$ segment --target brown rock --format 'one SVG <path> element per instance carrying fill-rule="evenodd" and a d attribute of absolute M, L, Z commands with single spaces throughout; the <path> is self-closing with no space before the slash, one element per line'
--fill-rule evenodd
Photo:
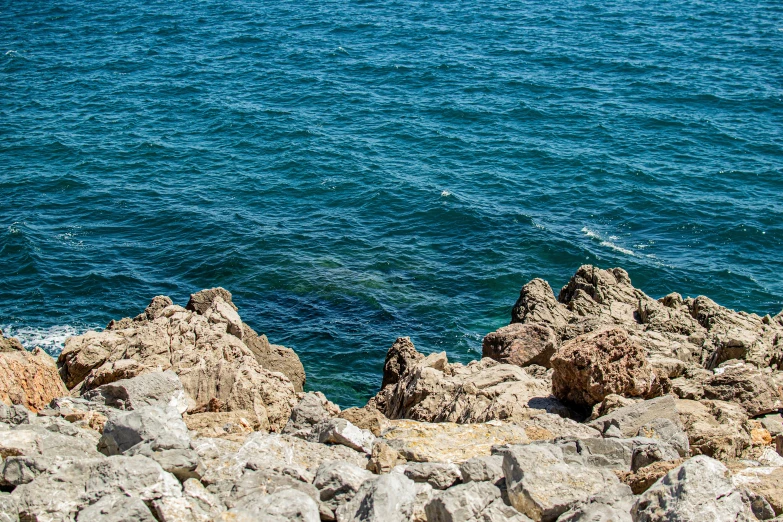
<path fill-rule="evenodd" d="M 361 429 L 365 429 L 370 431 L 378 438 L 389 424 L 389 420 L 381 412 L 374 408 L 367 406 L 360 408 L 349 408 L 339 413 L 337 417 L 347 420 L 354 425 Z"/>
<path fill-rule="evenodd" d="M 639 495 L 643 493 L 659 479 L 667 474 L 668 472 L 682 464 L 684 458 L 670 461 L 658 461 L 639 469 L 635 472 L 625 471 L 614 471 L 620 481 L 626 484 L 630 487 L 635 495 Z"/>
<path fill-rule="evenodd" d="M 572 319 L 572 313 L 563 305 L 557 301 L 549 284 L 541 279 L 534 279 L 525 285 L 520 292 L 520 296 L 512 309 L 511 323 L 519 323 L 534 324 L 543 323 L 559 333 L 563 333 Z"/>
<path fill-rule="evenodd" d="M 396 466 L 408 462 L 397 451 L 383 441 L 376 441 L 373 447 L 371 456 L 367 465 L 367 469 L 375 474 L 388 473 Z"/>
<path fill-rule="evenodd" d="M 688 435 L 692 455 L 702 454 L 718 459 L 740 458 L 751 445 L 751 438 L 744 428 L 748 419 L 744 410 L 738 405 L 720 401 L 695 401 L 678 399 L 676 403 L 676 409 Z"/>
<path fill-rule="evenodd" d="M 21 343 L 17 338 L 7 338 L 3 336 L 2 330 L 0 330 L 0 353 L 7 352 L 13 352 L 24 351 L 24 348 Z"/>
<path fill-rule="evenodd" d="M 774 511 L 776 516 L 783 515 L 783 467 L 766 467 L 762 466 L 744 469 L 732 477 L 733 484 L 737 487 L 746 488 L 765 498 Z"/>
<path fill-rule="evenodd" d="M 740 404 L 751 417 L 774 412 L 783 407 L 783 397 L 780 390 L 772 380 L 770 374 L 762 372 L 753 365 L 740 363 L 716 369 L 716 374 L 704 381 L 703 388 L 703 396 L 708 399 L 718 400 Z"/>
<path fill-rule="evenodd" d="M 538 324 L 523 324 L 515 323 L 502 328 L 487 335 L 483 341 L 482 356 L 491 358 L 503 363 L 513 364 L 522 367 L 534 364 L 547 368 L 551 367 L 550 359 L 554 352 L 558 342 L 555 332 L 549 327 Z"/>
<path fill-rule="evenodd" d="M 225 438 L 231 440 L 244 440 L 244 437 L 249 433 L 260 428 L 255 414 L 251 411 L 243 411 L 220 412 L 210 412 L 187 414 L 183 416 L 183 420 L 189 430 L 196 432 L 198 437 L 221 438 Z"/>
<path fill-rule="evenodd" d="M 288 377 L 294 385 L 295 391 L 299 392 L 303 391 L 306 378 L 303 366 L 297 354 L 291 349 L 283 346 L 270 344 L 266 336 L 258 334 L 246 324 L 243 323 L 244 332 L 243 340 L 261 366 L 270 370 L 282 373 Z"/>
<path fill-rule="evenodd" d="M 382 389 L 390 385 L 396 384 L 400 379 L 412 365 L 425 357 L 417 351 L 414 346 L 409 337 L 401 337 L 396 340 L 388 351 L 386 356 L 381 387 Z"/>
<path fill-rule="evenodd" d="M 593 333 L 586 334 L 566 343 L 558 349 L 551 360 L 554 371 L 552 382 L 554 395 L 564 402 L 586 409 L 602 401 L 611 394 L 648 399 L 661 395 L 663 389 L 661 380 L 647 361 L 642 347 L 631 339 L 623 328 L 614 328 Z"/>
<path fill-rule="evenodd" d="M 21 405 L 32 411 L 36 412 L 44 408 L 54 399 L 69 394 L 59 375 L 53 359 L 40 348 L 36 348 L 33 352 L 21 351 L 0 352 L 0 401 L 9 404 L 16 404 Z"/>

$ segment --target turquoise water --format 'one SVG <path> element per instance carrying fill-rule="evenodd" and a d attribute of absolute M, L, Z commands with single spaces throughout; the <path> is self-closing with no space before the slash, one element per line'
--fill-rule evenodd
<path fill-rule="evenodd" d="M 628 2 L 526 1 L 422 2 L 404 1 L 194 2 L 65 2 L 2 2 L 0 17 L 0 328 L 57 353 L 65 336 L 141 311 L 153 295 L 167 294 L 183 305 L 193 290 L 220 285 L 232 290 L 244 320 L 276 342 L 295 348 L 305 364 L 310 389 L 320 389 L 343 406 L 361 403 L 379 387 L 384 354 L 396 336 L 409 335 L 422 351 L 446 350 L 452 359 L 465 362 L 479 357 L 482 335 L 506 323 L 521 285 L 540 276 L 559 289 L 582 263 L 626 267 L 636 285 L 656 297 L 675 290 L 687 295 L 707 294 L 726 306 L 761 313 L 778 313 L 783 305 L 783 5 L 779 2 Z"/>

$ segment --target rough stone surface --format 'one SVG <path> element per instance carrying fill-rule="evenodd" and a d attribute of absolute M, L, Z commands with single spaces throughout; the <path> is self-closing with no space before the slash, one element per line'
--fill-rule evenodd
<path fill-rule="evenodd" d="M 130 497 L 120 494 L 112 494 L 101 497 L 97 502 L 81 510 L 76 518 L 77 522 L 156 522 L 155 518 L 143 501 L 137 497 Z"/>
<path fill-rule="evenodd" d="M 18 339 L 13 337 L 9 338 L 4 337 L 2 330 L 0 330 L 0 353 L 11 352 L 24 351 L 24 347 Z"/>
<path fill-rule="evenodd" d="M 482 511 L 486 510 L 494 501 L 500 497 L 500 490 L 492 484 L 485 482 L 472 482 L 468 484 L 456 486 L 445 491 L 435 492 L 425 509 L 428 522 L 465 522 L 477 520 Z"/>
<path fill-rule="evenodd" d="M 334 417 L 341 412 L 339 407 L 330 401 L 320 392 L 307 392 L 292 410 L 291 415 L 282 433 L 294 433 L 300 430 L 309 428 L 316 424 L 326 421 Z"/>
<path fill-rule="evenodd" d="M 442 490 L 449 488 L 458 482 L 462 479 L 460 467 L 454 464 L 446 463 L 436 463 L 427 462 L 423 463 L 411 463 L 399 466 L 399 471 L 412 480 L 417 483 L 427 483 L 435 489 Z"/>
<path fill-rule="evenodd" d="M 153 406 L 147 406 L 125 413 L 119 414 L 109 419 L 106 424 L 98 447 L 105 455 L 118 455 L 126 452 L 138 444 L 147 443 L 156 450 L 185 449 L 190 446 L 190 437 L 186 426 L 177 412 L 172 409 L 163 409 Z"/>
<path fill-rule="evenodd" d="M 741 492 L 734 488 L 729 477 L 729 471 L 722 463 L 705 456 L 695 456 L 666 474 L 638 498 L 632 509 L 633 522 L 643 522 L 664 520 L 698 522 L 722 522 L 751 521 L 755 518 L 743 501 Z"/>
<path fill-rule="evenodd" d="M 54 360 L 42 350 L 37 348 L 32 352 L 21 350 L 0 351 L 0 403 L 21 405 L 35 412 L 45 408 L 55 398 L 69 394 L 58 373 Z"/>
<path fill-rule="evenodd" d="M 367 430 L 362 430 L 358 428 L 345 419 L 337 418 L 333 418 L 313 426 L 312 433 L 312 439 L 321 443 L 340 444 L 355 450 L 363 452 L 369 455 L 372 451 L 372 446 L 375 440 L 375 436 Z"/>
<path fill-rule="evenodd" d="M 388 428 L 389 422 L 387 418 L 377 409 L 366 406 L 361 408 L 349 408 L 340 412 L 337 417 L 347 420 L 356 426 L 362 429 L 368 430 L 373 433 L 376 437 L 380 437 L 383 431 Z"/>
<path fill-rule="evenodd" d="M 550 360 L 558 344 L 558 338 L 552 329 L 544 325 L 524 324 L 518 324 L 509 325 L 489 334 L 484 338 L 482 346 L 482 356 L 491 358 L 498 361 L 523 367 L 535 364 L 547 368 L 551 367 Z"/>
<path fill-rule="evenodd" d="M 632 437 L 638 434 L 641 428 L 661 419 L 667 419 L 676 425 L 681 425 L 679 414 L 676 407 L 676 399 L 672 396 L 666 395 L 658 398 L 634 403 L 614 410 L 608 414 L 591 421 L 589 425 L 603 433 L 612 425 L 617 426 L 624 437 Z"/>
<path fill-rule="evenodd" d="M 744 409 L 738 405 L 719 401 L 708 401 L 676 400 L 676 409 L 688 434 L 691 453 L 695 455 L 705 455 L 715 458 L 737 458 L 742 456 L 751 445 L 751 437 L 744 427 L 747 419 Z"/>
<path fill-rule="evenodd" d="M 319 509 L 317 503 L 305 493 L 294 489 L 285 489 L 266 496 L 251 496 L 218 519 L 228 521 L 262 520 L 266 522 L 320 522 Z"/>
<path fill-rule="evenodd" d="M 614 328 L 580 336 L 562 345 L 551 358 L 551 363 L 554 370 L 552 381 L 552 389 L 555 396 L 564 402 L 588 410 L 611 394 L 648 399 L 660 395 L 663 391 L 661 379 L 646 359 L 644 348 L 632 339 L 623 328 Z"/>
<path fill-rule="evenodd" d="M 154 406 L 162 408 L 172 407 L 181 414 L 188 410 L 188 402 L 180 380 L 174 372 L 170 371 L 148 373 L 129 379 L 123 379 L 103 385 L 84 394 L 84 399 L 99 402 L 107 406 L 123 410 L 132 410 L 147 406 Z"/>
<path fill-rule="evenodd" d="M 734 474 L 732 481 L 733 485 L 738 488 L 745 488 L 762 497 L 767 501 L 774 511 L 776 516 L 783 515 L 783 467 L 777 466 L 774 467 L 766 466 L 746 468 Z"/>
<path fill-rule="evenodd" d="M 682 457 L 686 457 L 690 455 L 690 446 L 688 436 L 679 422 L 675 422 L 668 418 L 657 418 L 640 427 L 636 436 L 661 440 L 671 445 L 678 453 Z"/>
<path fill-rule="evenodd" d="M 738 363 L 724 368 L 715 368 L 715 374 L 703 383 L 703 398 L 737 403 L 742 406 L 750 417 L 771 413 L 783 408 L 783 397 L 780 390 L 771 379 L 771 375 L 760 371 L 754 365 Z"/>
<path fill-rule="evenodd" d="M 476 457 L 472 458 L 462 463 L 460 467 L 463 482 L 486 481 L 496 484 L 504 478 L 502 465 L 503 457 L 498 455 L 490 455 L 492 456 Z"/>
<path fill-rule="evenodd" d="M 0 522 L 19 522 L 18 511 L 15 499 L 9 493 L 0 492 Z"/>
<path fill-rule="evenodd" d="M 372 452 L 369 461 L 367 465 L 367 469 L 372 472 L 378 474 L 390 472 L 395 466 L 405 463 L 406 459 L 401 456 L 400 453 L 381 440 L 377 440 L 373 446 Z"/>
<path fill-rule="evenodd" d="M 336 515 L 338 522 L 408 522 L 412 516 L 417 489 L 413 481 L 398 473 L 389 473 L 367 480 L 362 484 L 352 500 L 338 508 Z"/>
<path fill-rule="evenodd" d="M 619 481 L 615 475 L 601 468 L 593 468 L 577 464 L 569 464 L 565 462 L 563 452 L 558 446 L 549 444 L 532 444 L 523 446 L 511 446 L 503 450 L 503 466 L 509 499 L 513 507 L 535 521 L 552 521 L 574 506 L 609 487 L 617 485 Z"/>
<path fill-rule="evenodd" d="M 629 486 L 635 495 L 641 494 L 670 471 L 682 464 L 683 459 L 669 461 L 660 461 L 641 468 L 636 471 L 615 471 L 621 482 Z"/>
<path fill-rule="evenodd" d="M 285 375 L 263 367 L 246 344 L 233 326 L 235 312 L 220 295 L 216 295 L 208 308 L 202 312 L 196 312 L 172 305 L 141 316 L 126 324 L 101 332 L 91 332 L 67 339 L 58 361 L 62 378 L 73 392 L 84 393 L 95 387 L 150 372 L 171 370 L 178 375 L 187 398 L 190 413 L 209 411 L 250 411 L 254 413 L 253 424 L 258 424 L 263 429 L 282 430 L 297 400 L 294 385 Z"/>
<path fill-rule="evenodd" d="M 598 494 L 578 503 L 558 518 L 558 522 L 632 522 L 630 511 L 635 499 L 629 487 L 623 484 L 611 487 Z"/>
<path fill-rule="evenodd" d="M 32 414 L 28 409 L 21 405 L 13 405 L 9 406 L 1 402 L 0 403 L 0 422 L 14 426 L 22 424 L 29 424 Z"/>
<path fill-rule="evenodd" d="M 331 461 L 320 465 L 315 474 L 313 485 L 320 491 L 320 500 L 334 511 L 341 505 L 352 500 L 362 483 L 372 477 L 372 473 L 349 462 L 341 461 Z"/>

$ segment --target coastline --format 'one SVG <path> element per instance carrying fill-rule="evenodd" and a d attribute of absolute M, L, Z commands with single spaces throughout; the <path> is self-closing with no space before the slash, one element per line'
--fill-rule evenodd
<path fill-rule="evenodd" d="M 511 311 L 511 323 L 484 337 L 482 359 L 467 364 L 449 363 L 445 352 L 421 355 L 407 337 L 397 339 L 387 353 L 380 390 L 364 407 L 342 410 L 319 391 L 304 393 L 305 371 L 294 350 L 272 344 L 243 322 L 229 292 L 219 287 L 195 293 L 184 308 L 158 295 L 139 316 L 112 321 L 105 330 L 69 338 L 56 362 L 40 349 L 27 352 L 11 338 L 0 343 L 0 399 L 10 406 L 0 406 L 0 489 L 0 513 L 10 520 L 120 520 L 110 513 L 134 513 L 135 520 L 181 521 L 190 520 L 559 520 L 771 520 L 783 513 L 783 314 L 761 316 L 726 309 L 706 297 L 684 298 L 675 292 L 654 300 L 633 286 L 626 271 L 584 265 L 556 295 L 547 282 L 537 278 L 525 285 Z"/>

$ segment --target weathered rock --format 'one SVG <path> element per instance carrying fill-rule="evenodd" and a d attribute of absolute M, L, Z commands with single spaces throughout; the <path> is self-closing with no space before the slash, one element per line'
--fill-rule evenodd
<path fill-rule="evenodd" d="M 477 482 L 486 481 L 496 484 L 504 478 L 502 465 L 503 457 L 498 455 L 490 455 L 492 456 L 475 457 L 463 462 L 460 467 L 462 479 L 465 483 L 477 481 Z"/>
<path fill-rule="evenodd" d="M 336 510 L 339 506 L 352 500 L 362 483 L 372 477 L 372 473 L 349 462 L 341 461 L 333 461 L 322 464 L 317 470 L 312 484 L 320 491 L 320 500 L 326 504 L 332 511 Z"/>
<path fill-rule="evenodd" d="M 0 351 L 0 402 L 19 405 L 35 412 L 45 408 L 54 398 L 69 394 L 59 375 L 53 359 L 40 348 L 36 348 L 32 353 L 22 350 Z"/>
<path fill-rule="evenodd" d="M 152 318 L 135 319 L 124 328 L 95 332 L 69 338 L 58 360 L 61 376 L 71 391 L 84 393 L 95 387 L 121 379 L 152 372 L 171 370 L 180 378 L 192 414 L 207 411 L 252 411 L 255 418 L 250 422 L 264 429 L 282 430 L 297 399 L 292 382 L 284 375 L 262 367 L 254 354 L 237 334 L 233 309 L 221 295 L 216 295 L 209 307 L 201 313 L 190 311 L 173 305 L 151 312 Z"/>
<path fill-rule="evenodd" d="M 406 476 L 417 483 L 427 483 L 435 489 L 442 490 L 449 488 L 458 482 L 462 480 L 460 469 L 457 465 L 448 463 L 422 462 L 424 463 L 410 463 L 399 466 L 396 471 L 402 472 Z"/>
<path fill-rule="evenodd" d="M 75 460 L 60 468 L 55 473 L 39 475 L 34 481 L 19 486 L 13 491 L 12 495 L 18 503 L 20 518 L 27 520 L 72 520 L 76 513 L 103 497 L 114 494 L 120 494 L 141 499 L 147 502 L 164 497 L 181 497 L 180 483 L 173 476 L 167 473 L 155 462 L 145 457 L 139 456 L 132 457 L 116 456 L 108 458 Z"/>
<path fill-rule="evenodd" d="M 640 468 L 635 471 L 615 471 L 620 481 L 629 486 L 635 495 L 641 494 L 670 471 L 682 464 L 683 459 L 669 461 L 663 461 L 655 462 L 647 466 Z"/>
<path fill-rule="evenodd" d="M 313 427 L 312 437 L 321 443 L 340 444 L 355 450 L 363 452 L 369 455 L 372 451 L 372 446 L 375 440 L 375 436 L 369 431 L 360 429 L 344 419 L 335 418 L 319 423 Z"/>
<path fill-rule="evenodd" d="M 218 487 L 213 489 L 219 490 L 227 507 L 247 511 L 249 507 L 255 505 L 257 500 L 263 496 L 270 495 L 286 490 L 295 490 L 305 494 L 318 506 L 319 500 L 319 492 L 312 484 L 300 480 L 296 478 L 269 468 L 263 469 L 246 469 L 239 480 L 232 484 L 222 484 Z M 331 516 L 331 510 L 327 513 Z"/>
<path fill-rule="evenodd" d="M 503 466 L 510 503 L 519 511 L 536 521 L 552 521 L 575 505 L 619 483 L 615 475 L 601 468 L 593 468 L 565 462 L 563 452 L 558 446 L 547 444 L 532 444 L 523 446 L 511 446 L 503 450 Z"/>
<path fill-rule="evenodd" d="M 716 458 L 734 458 L 742 456 L 746 449 L 751 446 L 751 438 L 744 428 L 747 418 L 744 409 L 737 405 L 719 401 L 706 401 L 676 400 L 676 409 L 688 434 L 691 453 L 695 455 L 701 454 Z"/>
<path fill-rule="evenodd" d="M 402 377 L 406 373 L 411 369 L 414 364 L 425 357 L 417 351 L 409 337 L 402 337 L 397 339 L 387 353 L 385 361 L 381 389 L 397 383 Z"/>
<path fill-rule="evenodd" d="M 562 345 L 551 358 L 551 363 L 554 370 L 552 381 L 552 389 L 555 396 L 565 402 L 587 410 L 604 399 L 611 394 L 649 399 L 662 394 L 663 389 L 661 380 L 646 359 L 643 347 L 632 340 L 623 328 L 616 328 L 583 335 Z"/>
<path fill-rule="evenodd" d="M 783 515 L 783 467 L 775 466 L 777 467 L 760 466 L 747 468 L 736 473 L 732 478 L 732 484 L 738 488 L 745 488 L 762 497 L 767 501 L 774 511 L 776 516 Z"/>
<path fill-rule="evenodd" d="M 675 422 L 668 418 L 657 418 L 639 428 L 636 436 L 661 440 L 671 445 L 678 453 L 682 457 L 686 457 L 690 455 L 690 448 L 688 436 L 679 422 Z"/>
<path fill-rule="evenodd" d="M 211 522 L 215 516 L 220 516 L 220 512 L 212 514 L 203 510 L 194 499 L 183 496 L 172 498 L 163 498 L 153 502 L 155 513 L 159 522 Z"/>
<path fill-rule="evenodd" d="M 9 338 L 4 337 L 2 330 L 0 330 L 0 353 L 9 352 L 19 352 L 24 351 L 24 347 L 18 339 L 13 337 Z"/>
<path fill-rule="evenodd" d="M 189 430 L 196 432 L 197 437 L 224 438 L 242 440 L 251 432 L 262 429 L 255 412 L 246 410 L 238 410 L 229 412 L 208 412 L 183 415 L 183 420 Z"/>
<path fill-rule="evenodd" d="M 76 518 L 77 522 L 157 522 L 155 518 L 143 501 L 137 497 L 130 497 L 120 494 L 111 494 L 102 497 L 96 502 L 81 510 Z"/>
<path fill-rule="evenodd" d="M 739 363 L 723 368 L 716 368 L 715 374 L 704 382 L 703 389 L 703 398 L 736 403 L 742 406 L 750 417 L 775 412 L 783 407 L 783 397 L 780 390 L 772 381 L 770 374 L 762 372 L 752 365 Z"/>
<path fill-rule="evenodd" d="M 634 502 L 634 498 L 630 488 L 624 484 L 619 484 L 605 490 L 597 495 L 591 497 L 584 501 L 577 504 L 558 518 L 558 522 L 631 522 L 630 510 Z"/>
<path fill-rule="evenodd" d="M 306 379 L 304 368 L 298 356 L 294 350 L 283 346 L 271 344 L 265 335 L 259 335 L 247 325 L 243 323 L 243 341 L 253 354 L 260 365 L 268 370 L 281 373 L 290 379 L 296 392 L 302 392 Z"/>
<path fill-rule="evenodd" d="M 182 415 L 188 408 L 187 399 L 180 381 L 176 374 L 171 371 L 147 373 L 130 379 L 123 379 L 103 385 L 84 394 L 85 399 L 103 404 L 110 407 L 122 410 L 132 410 L 147 406 L 155 406 L 161 408 L 172 407 Z"/>
<path fill-rule="evenodd" d="M 337 417 L 345 419 L 361 429 L 368 430 L 373 433 L 376 437 L 380 437 L 382 433 L 388 426 L 388 419 L 381 412 L 374 408 L 367 406 L 360 408 L 349 408 L 340 412 Z"/>
<path fill-rule="evenodd" d="M 368 480 L 363 483 L 351 501 L 339 507 L 336 514 L 338 522 L 351 522 L 355 521 L 370 522 L 407 522 L 412 516 L 414 503 L 417 493 L 417 489 L 413 481 L 398 473 L 389 473 Z"/>
<path fill-rule="evenodd" d="M 152 459 L 156 462 L 166 471 L 172 474 L 179 480 L 183 482 L 189 479 L 197 479 L 201 477 L 201 461 L 198 453 L 194 450 L 187 448 L 161 449 L 157 448 L 154 444 L 140 444 L 130 449 L 126 454 L 129 455 L 142 455 Z"/>
<path fill-rule="evenodd" d="M 15 499 L 9 494 L 4 492 L 0 492 L 0 522 L 19 522 L 18 511 Z"/>
<path fill-rule="evenodd" d="M 317 503 L 305 493 L 294 489 L 284 489 L 270 495 L 262 496 L 250 496 L 243 502 L 221 516 L 218 520 L 233 521 L 249 521 L 262 520 L 266 522 L 320 522 L 319 509 Z"/>
<path fill-rule="evenodd" d="M 771 436 L 775 437 L 783 433 L 783 416 L 777 413 L 766 415 L 759 419 L 763 427 L 770 432 Z"/>
<path fill-rule="evenodd" d="M 605 416 L 616 410 L 624 407 L 631 406 L 639 402 L 643 402 L 642 399 L 636 398 L 628 398 L 615 394 L 611 394 L 606 396 L 603 401 L 594 405 L 592 410 L 592 414 L 588 420 L 591 421 L 603 416 Z"/>
<path fill-rule="evenodd" d="M 474 520 L 477 522 L 531 522 L 530 518 L 518 512 L 517 510 L 510 506 L 505 504 L 501 498 L 496 499 L 479 514 Z"/>
<path fill-rule="evenodd" d="M 125 413 L 119 414 L 109 419 L 106 424 L 99 445 L 100 451 L 107 455 L 116 455 L 127 452 L 137 445 L 144 443 L 150 445 L 154 450 L 189 449 L 190 439 L 186 425 L 176 411 L 172 409 L 163 409 L 153 406 L 147 406 Z"/>
<path fill-rule="evenodd" d="M 500 489 L 487 482 L 473 482 L 457 486 L 444 491 L 435 492 L 425 509 L 428 522 L 465 522 L 477 520 L 482 512 L 500 497 Z"/>
<path fill-rule="evenodd" d="M 661 397 L 636 403 L 616 409 L 610 413 L 590 422 L 589 425 L 603 433 L 612 425 L 617 426 L 624 437 L 632 437 L 638 434 L 640 429 L 660 419 L 667 419 L 676 425 L 680 425 L 680 418 L 676 408 L 676 398 L 666 395 Z"/>
<path fill-rule="evenodd" d="M 558 339 L 552 328 L 542 325 L 514 323 L 489 334 L 484 338 L 482 348 L 482 356 L 491 358 L 498 361 L 523 367 L 534 364 L 548 368 L 551 367 L 550 360 L 558 344 Z"/>
<path fill-rule="evenodd" d="M 729 477 L 729 471 L 723 464 L 705 456 L 696 456 L 666 474 L 638 498 L 632 509 L 633 521 L 640 522 L 667 520 L 678 520 L 695 522 L 750 521 L 755 518 L 743 502 L 741 492 L 734 488 Z"/>
<path fill-rule="evenodd" d="M 291 415 L 282 433 L 287 433 L 292 434 L 300 430 L 310 428 L 314 425 L 332 418 L 341 412 L 339 407 L 330 401 L 320 392 L 307 392 L 292 410 Z"/>
<path fill-rule="evenodd" d="M 28 409 L 21 405 L 13 405 L 9 406 L 1 402 L 0 403 L 0 422 L 14 426 L 22 424 L 29 424 L 32 414 Z"/>
<path fill-rule="evenodd" d="M 405 463 L 406 459 L 401 456 L 396 450 L 381 440 L 376 440 L 372 450 L 371 456 L 366 468 L 373 473 L 378 474 L 390 472 L 397 465 Z"/>

